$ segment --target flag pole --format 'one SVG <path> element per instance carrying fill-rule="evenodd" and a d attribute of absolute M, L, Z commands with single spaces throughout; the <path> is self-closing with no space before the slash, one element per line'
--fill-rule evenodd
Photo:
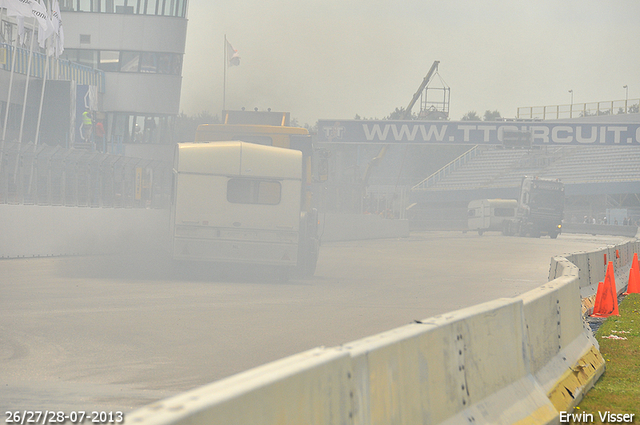
<path fill-rule="evenodd" d="M 31 71 L 32 60 L 33 56 L 34 42 L 36 35 L 35 27 L 36 21 L 34 17 L 32 28 L 30 45 L 29 56 L 27 68 L 27 74 L 26 78 L 23 104 L 21 120 L 21 124 L 19 133 L 18 142 L 21 143 L 23 134 L 24 122 L 26 107 L 29 84 Z"/>
<path fill-rule="evenodd" d="M 40 99 L 39 109 L 36 127 L 35 141 L 34 142 L 36 147 L 38 145 L 39 139 L 41 121 L 46 84 L 48 75 L 50 62 L 49 51 L 51 47 L 51 36 L 45 40 L 45 66 L 44 73 L 42 81 L 42 87 Z M 52 10 L 51 0 L 49 0 L 49 6 L 48 11 Z M 40 27 L 39 31 L 43 30 Z"/>
<path fill-rule="evenodd" d="M 45 41 L 45 65 L 44 72 L 42 80 L 42 86 L 37 120 L 35 137 L 34 144 L 36 148 L 39 142 L 40 130 L 43 107 L 47 78 L 49 70 L 50 59 L 49 54 L 49 49 L 51 46 L 51 39 L 48 37 Z M 28 189 L 28 193 L 31 194 L 32 190 L 32 186 L 34 173 L 34 165 L 32 160 L 31 165 Z M 49 11 L 52 10 L 51 0 L 49 0 Z M 39 31 L 43 30 L 40 27 Z"/>
<path fill-rule="evenodd" d="M 19 35 L 16 31 L 16 37 L 13 44 L 13 48 L 11 62 L 11 67 L 6 106 L 3 126 L 2 137 L 2 144 L 0 147 L 0 171 L 1 173 L 4 154 L 5 143 L 9 112 L 11 103 L 11 98 L 14 75 L 15 71 L 16 57 L 18 53 L 18 41 Z"/>
<path fill-rule="evenodd" d="M 19 133 L 18 142 L 19 150 L 21 149 L 24 124 L 28 92 L 30 77 L 32 61 L 34 44 L 34 40 L 36 36 L 35 26 L 36 24 L 36 20 L 37 19 L 33 18 L 29 56 L 28 62 L 24 96 L 23 100 L 21 122 Z M 19 161 L 16 161 L 16 166 L 14 172 L 14 180 L 17 176 L 18 172 Z"/>
<path fill-rule="evenodd" d="M 224 112 L 226 108 L 226 80 L 227 60 L 228 56 L 227 49 L 227 42 L 226 33 L 224 36 L 224 47 L 223 51 L 224 57 L 224 63 L 223 84 L 223 106 L 222 110 L 224 114 Z"/>

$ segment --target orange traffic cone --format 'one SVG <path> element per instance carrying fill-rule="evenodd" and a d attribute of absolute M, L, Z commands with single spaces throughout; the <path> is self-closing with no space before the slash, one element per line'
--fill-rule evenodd
<path fill-rule="evenodd" d="M 614 270 L 612 261 L 608 263 L 607 271 L 604 283 L 607 284 L 607 280 L 609 280 L 610 292 L 612 296 L 613 304 L 614 308 L 611 315 L 619 316 L 617 296 L 618 296 L 617 291 L 617 287 L 616 287 Z"/>
<path fill-rule="evenodd" d="M 604 284 L 603 282 L 599 282 L 598 285 L 596 296 L 594 304 L 593 312 L 591 316 L 594 317 L 598 317 L 599 315 L 604 313 L 604 309 L 602 307 L 602 301 L 604 290 L 603 286 Z"/>
<path fill-rule="evenodd" d="M 617 316 L 619 315 L 617 299 L 617 291 L 615 283 L 615 278 L 613 270 L 613 263 L 609 262 L 608 264 L 604 282 L 598 285 L 598 292 L 596 295 L 596 302 L 594 306 L 594 311 L 592 315 L 594 317 L 602 317 Z"/>
<path fill-rule="evenodd" d="M 629 279 L 626 292 L 624 294 L 636 293 L 640 293 L 640 268 L 638 262 L 637 253 L 634 253 L 632 264 L 629 274 Z"/>

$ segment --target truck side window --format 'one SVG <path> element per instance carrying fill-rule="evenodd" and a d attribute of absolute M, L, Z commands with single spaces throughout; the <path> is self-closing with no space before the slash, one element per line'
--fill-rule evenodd
<path fill-rule="evenodd" d="M 515 216 L 515 209 L 513 208 L 495 208 L 494 213 L 495 217 L 511 217 Z"/>
<path fill-rule="evenodd" d="M 280 182 L 267 180 L 243 179 L 233 178 L 228 181 L 227 188 L 227 200 L 232 203 L 251 204 L 276 205 L 280 203 L 281 195 L 281 186 Z"/>

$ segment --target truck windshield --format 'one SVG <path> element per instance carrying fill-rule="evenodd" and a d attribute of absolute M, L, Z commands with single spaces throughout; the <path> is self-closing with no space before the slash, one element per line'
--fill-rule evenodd
<path fill-rule="evenodd" d="M 564 203 L 564 192 L 558 189 L 554 190 L 538 189 L 531 192 L 531 196 L 530 205 L 535 207 L 550 208 L 555 208 L 562 207 Z"/>

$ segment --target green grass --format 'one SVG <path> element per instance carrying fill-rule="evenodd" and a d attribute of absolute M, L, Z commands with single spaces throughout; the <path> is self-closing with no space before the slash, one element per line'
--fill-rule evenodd
<path fill-rule="evenodd" d="M 573 413 L 585 412 L 594 414 L 595 424 L 602 424 L 597 413 L 608 411 L 615 413 L 635 413 L 633 424 L 640 424 L 640 294 L 630 294 L 624 298 L 619 307 L 620 316 L 612 316 L 607 319 L 596 333 L 596 338 L 600 345 L 600 351 L 606 362 L 606 370 L 594 387 L 590 390 Z M 626 340 L 604 338 L 611 335 L 626 338 Z"/>

